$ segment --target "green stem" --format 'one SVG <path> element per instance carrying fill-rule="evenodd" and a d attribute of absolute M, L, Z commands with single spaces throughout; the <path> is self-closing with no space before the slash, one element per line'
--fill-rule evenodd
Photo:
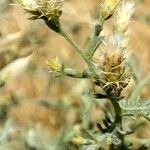
<path fill-rule="evenodd" d="M 90 74 L 85 70 L 82 71 L 82 72 L 75 70 L 71 68 L 64 68 L 62 71 L 63 74 L 69 76 L 69 77 L 78 78 L 89 78 L 90 76 Z"/>
<path fill-rule="evenodd" d="M 61 29 L 60 34 L 74 47 L 77 52 L 85 61 L 86 62 L 90 72 L 92 72 L 90 73 L 95 75 L 93 76 L 97 76 L 98 79 L 98 76 L 96 75 L 94 67 L 92 63 L 91 62 L 83 52 L 83 51 L 78 45 L 71 37 L 70 35 L 66 33 L 63 29 Z M 100 32 L 100 29 L 99 31 L 96 32 L 95 30 L 95 33 L 97 36 Z M 100 82 L 102 82 L 102 85 L 104 81 L 101 81 L 101 79 L 99 79 Z"/>
<path fill-rule="evenodd" d="M 105 37 L 100 37 L 99 35 L 102 30 L 102 26 L 100 24 L 96 24 L 93 28 L 92 31 L 89 41 L 86 51 L 86 53 L 85 54 L 89 61 L 90 60 L 91 60 L 94 54 L 99 46 L 102 42 L 102 39 Z"/>
<path fill-rule="evenodd" d="M 112 99 L 110 97 L 110 100 L 114 108 L 115 114 L 115 123 L 116 127 L 121 129 L 122 131 L 122 122 L 121 109 L 118 102 L 116 101 L 118 100 Z M 119 149 L 124 147 L 124 135 L 118 132 L 118 135 L 119 139 L 123 142 L 119 145 L 118 145 L 116 149 L 119 150 Z"/>
<path fill-rule="evenodd" d="M 72 38 L 67 32 L 62 29 L 61 28 L 60 34 L 71 44 L 74 49 L 75 47 L 75 49 L 80 56 L 85 60 L 86 60 L 85 56 L 83 52 L 82 48 L 79 47 L 79 46 Z"/>

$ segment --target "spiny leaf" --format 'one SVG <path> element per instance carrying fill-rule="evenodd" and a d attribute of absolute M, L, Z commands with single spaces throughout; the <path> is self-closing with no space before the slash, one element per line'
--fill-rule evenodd
<path fill-rule="evenodd" d="M 123 115 L 129 115 L 138 116 L 142 116 L 146 118 L 144 119 L 150 120 L 150 99 L 146 100 L 142 101 L 142 99 L 140 102 L 130 105 L 127 104 L 126 106 L 126 103 L 120 103 L 120 107 L 121 107 L 123 111 Z"/>

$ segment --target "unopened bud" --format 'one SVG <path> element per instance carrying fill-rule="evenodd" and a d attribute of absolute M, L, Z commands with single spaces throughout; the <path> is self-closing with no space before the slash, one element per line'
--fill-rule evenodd
<path fill-rule="evenodd" d="M 47 63 L 48 66 L 51 71 L 60 72 L 61 70 L 62 65 L 59 61 L 58 58 L 54 58 L 56 59 L 50 59 Z"/>

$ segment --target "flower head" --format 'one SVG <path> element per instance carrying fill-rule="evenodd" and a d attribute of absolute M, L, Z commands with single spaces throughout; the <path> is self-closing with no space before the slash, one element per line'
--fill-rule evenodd
<path fill-rule="evenodd" d="M 17 0 L 18 4 L 24 8 L 24 9 L 32 14 L 33 14 L 33 18 L 32 16 L 31 19 L 38 19 L 44 17 L 48 18 L 49 20 L 54 18 L 57 19 L 59 18 L 62 12 L 61 7 L 62 9 L 62 0 Z"/>
<path fill-rule="evenodd" d="M 41 8 L 41 12 L 46 16 L 49 18 L 59 18 L 62 12 L 61 7 L 62 9 L 62 0 L 40 0 L 39 4 Z"/>
<path fill-rule="evenodd" d="M 105 20 L 111 16 L 115 10 L 118 5 L 120 1 L 121 0 L 106 0 L 99 6 L 101 7 L 100 12 L 100 14 L 104 20 Z"/>
<path fill-rule="evenodd" d="M 116 44 L 116 42 L 112 43 L 112 42 L 107 41 L 106 47 L 105 45 L 102 55 L 101 53 L 101 59 L 100 57 L 98 66 L 100 71 L 99 73 L 102 79 L 105 80 L 106 83 L 103 88 L 108 95 L 113 96 L 111 95 L 118 97 L 120 96 L 121 92 L 128 84 L 130 79 L 130 75 L 129 68 L 126 61 L 126 51 L 123 51 L 118 48 L 117 49 L 117 45 L 112 46 L 114 44 Z M 109 46 L 110 44 L 111 46 Z"/>
<path fill-rule="evenodd" d="M 128 26 L 130 22 L 130 20 L 134 10 L 134 2 L 132 1 L 127 1 L 129 2 L 123 1 L 120 6 L 116 14 L 115 20 L 114 23 L 115 34 L 119 36 L 121 40 L 120 43 L 120 47 L 126 47 L 128 44 L 129 38 L 128 34 L 129 34 Z"/>
<path fill-rule="evenodd" d="M 34 11 L 38 10 L 39 5 L 38 4 L 38 0 L 29 0 L 31 1 L 27 0 L 17 0 L 18 4 L 24 8 L 25 9 L 30 11 Z"/>
<path fill-rule="evenodd" d="M 132 14 L 134 10 L 134 2 L 131 1 L 127 2 L 123 1 L 123 2 L 120 6 L 117 12 L 115 22 L 115 26 L 117 31 L 123 33 L 127 31 L 128 27 L 131 17 Z"/>

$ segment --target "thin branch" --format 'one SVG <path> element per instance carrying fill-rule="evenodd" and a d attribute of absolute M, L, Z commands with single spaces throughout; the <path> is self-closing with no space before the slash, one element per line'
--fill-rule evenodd
<path fill-rule="evenodd" d="M 62 74 L 66 75 L 70 77 L 77 78 L 88 78 L 92 75 L 88 74 L 90 73 L 85 70 L 81 71 L 81 72 L 73 69 L 71 68 L 65 68 L 62 70 Z"/>
<path fill-rule="evenodd" d="M 60 33 L 72 46 L 83 59 L 86 60 L 85 56 L 83 52 L 82 48 L 79 47 L 79 46 L 72 38 L 67 32 L 62 29 L 61 29 Z"/>
<path fill-rule="evenodd" d="M 99 35 L 102 30 L 102 26 L 98 24 L 97 24 L 93 27 L 92 31 L 89 41 L 88 46 L 86 52 L 85 56 L 86 54 L 86 56 L 89 60 L 92 59 L 93 56 L 100 44 L 101 44 L 104 37 L 100 37 Z"/>

